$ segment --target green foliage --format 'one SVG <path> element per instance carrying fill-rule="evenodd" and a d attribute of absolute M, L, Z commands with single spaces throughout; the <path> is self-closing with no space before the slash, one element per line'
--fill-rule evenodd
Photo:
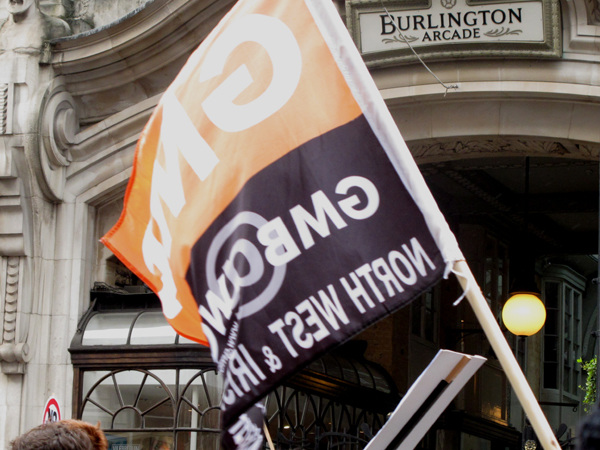
<path fill-rule="evenodd" d="M 585 413 L 588 413 L 592 410 L 596 402 L 597 394 L 596 390 L 597 386 L 596 380 L 597 366 L 597 356 L 595 356 L 587 362 L 583 362 L 582 358 L 580 358 L 576 361 L 581 365 L 582 368 L 587 374 L 585 386 L 580 386 L 578 387 L 586 393 L 583 400 Z"/>

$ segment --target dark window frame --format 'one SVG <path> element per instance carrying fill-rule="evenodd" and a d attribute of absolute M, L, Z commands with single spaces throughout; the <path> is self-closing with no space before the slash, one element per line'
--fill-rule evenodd
<path fill-rule="evenodd" d="M 269 395 L 267 399 L 269 428 L 278 448 L 362 448 L 384 423 L 388 414 L 397 406 L 400 397 L 390 376 L 379 366 L 361 357 L 367 347 L 360 341 L 350 341 L 348 344 L 325 356 L 325 360 L 318 360 L 293 376 Z M 90 308 L 82 318 L 69 349 L 74 369 L 73 414 L 74 418 L 82 418 L 85 406 L 89 404 L 93 388 L 88 392 L 82 392 L 85 372 L 100 371 L 107 372 L 105 376 L 112 376 L 125 371 L 140 371 L 148 376 L 153 376 L 153 371 L 166 369 L 176 371 L 178 380 L 180 370 L 214 371 L 216 367 L 210 356 L 210 350 L 206 347 L 192 343 L 182 343 L 163 345 L 82 345 L 82 338 L 87 324 L 95 314 L 109 314 L 113 312 L 160 310 L 160 302 L 153 293 L 130 293 L 111 289 L 91 292 L 92 303 Z M 296 408 L 294 402 L 303 397 L 306 405 L 312 405 L 313 427 L 302 423 L 293 424 L 288 420 L 290 408 Z M 200 428 L 178 427 L 178 412 L 184 399 L 181 391 L 176 393 L 172 436 L 176 445 L 182 432 L 217 432 Z M 347 374 L 357 382 L 337 377 L 327 368 L 343 366 Z M 362 374 L 365 385 L 360 386 L 359 370 Z M 345 371 L 335 370 L 336 374 Z"/>

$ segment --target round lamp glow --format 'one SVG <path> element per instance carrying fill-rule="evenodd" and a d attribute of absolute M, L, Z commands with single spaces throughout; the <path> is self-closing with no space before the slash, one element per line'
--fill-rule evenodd
<path fill-rule="evenodd" d="M 505 325 L 509 331 L 518 336 L 530 336 L 538 332 L 544 325 L 546 318 L 546 311 L 543 303 L 538 297 L 530 293 L 515 293 L 505 304 L 502 311 L 502 318 Z"/>

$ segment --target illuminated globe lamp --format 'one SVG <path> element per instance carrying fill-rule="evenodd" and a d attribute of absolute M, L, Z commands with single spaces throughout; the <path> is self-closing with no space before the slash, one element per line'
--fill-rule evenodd
<path fill-rule="evenodd" d="M 546 311 L 544 305 L 535 292 L 528 291 L 514 292 L 504 305 L 502 312 L 502 319 L 507 329 L 512 333 L 518 336 L 530 336 L 540 331 L 544 324 L 546 319 Z"/>
<path fill-rule="evenodd" d="M 516 277 L 514 282 L 511 296 L 504 305 L 502 312 L 502 320 L 509 331 L 518 336 L 525 337 L 530 336 L 540 331 L 546 320 L 546 308 L 540 299 L 535 280 L 535 255 L 531 250 L 531 238 L 528 233 L 529 180 L 530 174 L 530 161 L 527 155 L 525 161 L 524 194 L 523 217 L 523 226 L 518 247 L 520 254 L 515 260 Z"/>

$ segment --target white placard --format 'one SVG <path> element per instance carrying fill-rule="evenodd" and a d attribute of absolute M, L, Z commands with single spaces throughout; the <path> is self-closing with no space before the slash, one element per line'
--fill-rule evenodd
<path fill-rule="evenodd" d="M 365 450 L 397 449 L 406 450 L 415 448 L 433 424 L 468 381 L 487 359 L 483 357 L 464 354 L 447 350 L 440 350 L 432 361 L 410 388 L 381 430 L 377 434 L 369 443 Z"/>

